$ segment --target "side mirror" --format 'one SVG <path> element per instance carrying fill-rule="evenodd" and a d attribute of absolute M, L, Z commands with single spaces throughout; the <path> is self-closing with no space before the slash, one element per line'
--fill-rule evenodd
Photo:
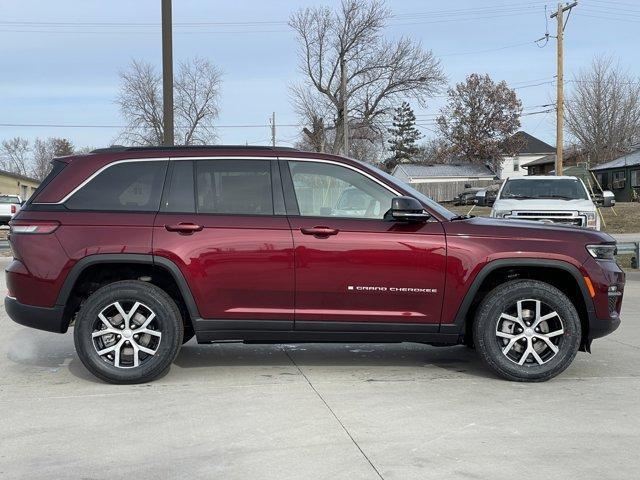
<path fill-rule="evenodd" d="M 604 191 L 603 192 L 603 196 L 602 194 L 603 202 L 603 207 L 613 207 L 615 204 L 615 197 L 614 193 L 608 190 Z"/>
<path fill-rule="evenodd" d="M 392 218 L 399 221 L 427 221 L 431 216 L 428 212 L 425 211 L 421 203 L 413 197 L 402 196 L 392 198 L 391 213 Z"/>

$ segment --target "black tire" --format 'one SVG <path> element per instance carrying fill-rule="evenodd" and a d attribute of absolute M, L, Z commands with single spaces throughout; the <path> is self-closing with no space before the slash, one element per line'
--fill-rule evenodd
<path fill-rule="evenodd" d="M 178 307 L 168 294 L 161 289 L 149 283 L 138 281 L 119 281 L 103 287 L 92 294 L 83 304 L 76 318 L 74 336 L 75 347 L 79 357 L 86 368 L 97 377 L 109 383 L 122 384 L 144 383 L 153 380 L 166 372 L 175 358 L 183 340 L 183 323 Z M 99 355 L 92 336 L 96 329 L 96 324 L 100 323 L 99 314 L 115 302 L 120 302 L 124 305 L 139 302 L 143 305 L 144 312 L 150 310 L 155 314 L 153 322 L 154 330 L 161 334 L 154 355 L 138 354 L 145 357 L 138 365 L 125 368 L 117 367 L 106 358 Z M 127 335 L 131 335 L 135 330 L 128 331 Z M 157 338 L 151 336 L 145 338 Z"/>
<path fill-rule="evenodd" d="M 544 282 L 533 280 L 515 280 L 500 285 L 487 294 L 478 309 L 473 327 L 475 346 L 482 360 L 501 377 L 513 381 L 541 382 L 551 379 L 566 369 L 576 356 L 581 340 L 581 324 L 579 316 L 572 302 L 562 291 Z M 558 317 L 553 317 L 549 322 L 556 322 L 555 331 L 563 333 L 553 337 L 557 353 L 547 347 L 546 342 L 540 338 L 541 334 L 533 333 L 532 328 L 521 329 L 520 324 L 512 322 L 515 336 L 533 335 L 539 344 L 549 356 L 547 361 L 537 354 L 545 362 L 541 364 L 533 355 L 534 351 L 526 355 L 528 345 L 535 347 L 532 337 L 519 339 L 520 344 L 513 344 L 523 352 L 518 359 L 514 346 L 509 352 L 510 357 L 502 351 L 509 346 L 510 339 L 497 338 L 498 321 L 509 323 L 509 320 L 501 320 L 502 314 L 508 311 L 521 300 L 528 302 L 540 301 L 547 312 L 556 312 Z M 526 356 L 525 363 L 521 366 L 517 362 Z M 521 303 L 524 312 L 524 306 L 535 305 L 535 303 Z"/>

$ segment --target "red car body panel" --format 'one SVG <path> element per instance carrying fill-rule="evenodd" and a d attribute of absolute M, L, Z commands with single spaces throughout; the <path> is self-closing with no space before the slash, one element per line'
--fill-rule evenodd
<path fill-rule="evenodd" d="M 209 319 L 241 319 L 294 321 L 294 257 L 292 236 L 286 217 L 176 214 L 161 214 L 157 215 L 154 228 L 153 253 L 173 261 L 182 272 L 193 294 L 201 317 Z M 187 235 L 168 231 L 164 226 L 182 223 L 198 224 L 204 229 Z"/>
<path fill-rule="evenodd" d="M 296 256 L 296 321 L 415 323 L 438 324 L 440 320 L 446 262 L 446 244 L 442 225 L 438 222 L 419 224 L 400 224 L 383 221 L 290 217 Z M 338 234 L 327 236 L 304 235 L 300 229 L 324 226 L 338 230 Z"/>

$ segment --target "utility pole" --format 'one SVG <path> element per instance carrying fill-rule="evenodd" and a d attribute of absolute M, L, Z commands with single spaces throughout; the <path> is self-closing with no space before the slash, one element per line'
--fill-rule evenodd
<path fill-rule="evenodd" d="M 163 80 L 163 146 L 174 146 L 174 126 L 173 83 L 172 37 L 172 7 L 171 0 L 161 0 L 162 4 L 162 58 Z"/>
<path fill-rule="evenodd" d="M 347 80 L 346 63 L 344 57 L 340 59 L 341 75 L 341 89 L 342 111 L 343 135 L 343 152 L 344 156 L 349 156 L 349 147 L 348 124 L 348 116 L 347 85 Z"/>
<path fill-rule="evenodd" d="M 275 112 L 272 112 L 272 116 L 270 121 L 271 127 L 271 142 L 273 147 L 277 146 L 276 145 L 276 125 Z"/>
<path fill-rule="evenodd" d="M 564 24 L 563 17 L 565 11 L 569 11 L 579 3 L 575 1 L 570 4 L 563 5 L 559 2 L 557 12 L 551 13 L 551 18 L 556 17 L 557 21 L 557 90 L 556 108 L 557 112 L 556 139 L 556 167 L 555 169 L 557 177 L 563 175 L 563 126 L 564 104 L 564 87 L 563 64 L 563 50 Z"/>

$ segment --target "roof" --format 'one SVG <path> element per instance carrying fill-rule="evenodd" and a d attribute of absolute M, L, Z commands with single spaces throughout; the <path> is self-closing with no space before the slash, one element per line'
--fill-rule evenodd
<path fill-rule="evenodd" d="M 629 166 L 640 166 L 640 149 L 638 149 L 633 152 L 629 153 L 609 162 L 595 166 L 589 170 L 596 171 L 617 168 L 623 168 Z"/>
<path fill-rule="evenodd" d="M 515 177 L 511 180 L 549 180 L 553 181 L 558 180 L 564 180 L 568 179 L 572 180 L 576 180 L 576 176 L 571 176 L 565 175 L 561 176 L 549 175 L 529 175 L 522 177 Z"/>
<path fill-rule="evenodd" d="M 30 182 L 40 183 L 40 180 L 39 180 L 35 178 L 20 174 L 14 173 L 8 171 L 2 170 L 0 170 L 0 176 L 6 176 L 14 178 L 19 180 L 32 181 Z"/>
<path fill-rule="evenodd" d="M 393 175 L 399 178 L 404 177 L 408 178 L 445 177 L 487 177 L 494 178 L 495 174 L 486 166 L 466 163 L 464 164 L 432 164 L 428 165 L 420 164 L 399 164 L 394 168 Z"/>
<path fill-rule="evenodd" d="M 518 131 L 513 135 L 512 139 L 521 142 L 520 148 L 517 151 L 518 154 L 548 154 L 555 153 L 556 148 L 529 134 L 523 131 Z"/>
<path fill-rule="evenodd" d="M 174 151 L 205 150 L 211 149 L 222 150 L 226 149 L 253 150 L 270 150 L 274 151 L 285 150 L 289 151 L 298 149 L 290 147 L 281 147 L 250 145 L 189 145 L 167 146 L 128 146 L 115 145 L 105 148 L 101 148 L 93 150 L 89 153 L 111 153 L 130 152 L 167 150 Z"/>
<path fill-rule="evenodd" d="M 553 154 L 551 155 L 547 155 L 545 156 L 522 165 L 523 168 L 527 168 L 531 166 L 550 164 L 555 164 L 556 160 L 556 156 L 557 155 Z"/>

